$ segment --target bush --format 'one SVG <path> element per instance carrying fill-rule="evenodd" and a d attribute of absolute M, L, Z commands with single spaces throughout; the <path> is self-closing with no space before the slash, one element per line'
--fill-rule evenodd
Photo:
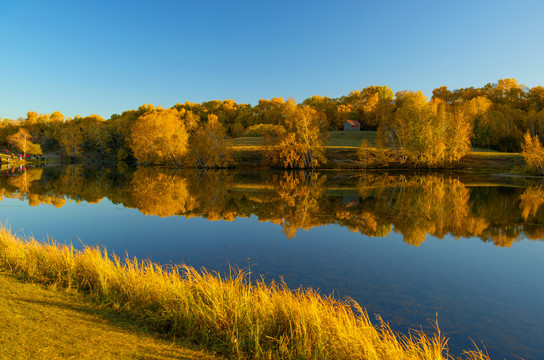
<path fill-rule="evenodd" d="M 521 145 L 522 149 L 522 155 L 528 167 L 533 171 L 535 171 L 544 176 L 544 148 L 541 143 L 537 136 L 531 136 L 528 131 L 524 136 L 524 143 Z"/>

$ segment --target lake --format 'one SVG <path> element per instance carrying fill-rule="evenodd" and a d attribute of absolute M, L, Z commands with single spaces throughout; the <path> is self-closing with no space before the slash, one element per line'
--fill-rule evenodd
<path fill-rule="evenodd" d="M 232 266 L 251 270 L 252 275 L 269 280 L 284 280 L 290 288 L 310 287 L 339 298 L 353 298 L 372 314 L 379 314 L 396 330 L 404 332 L 416 328 L 432 330 L 431 322 L 438 318 L 441 330 L 447 333 L 451 352 L 455 354 L 473 347 L 472 340 L 480 347 L 485 346 L 493 359 L 544 359 L 544 306 L 544 185 L 537 179 L 501 176 L 418 172 L 407 173 L 329 172 L 297 172 L 183 171 L 159 168 L 100 168 L 89 166 L 51 166 L 36 168 L 2 168 L 0 179 L 0 219 L 19 234 L 33 235 L 39 239 L 52 238 L 60 242 L 71 242 L 80 249 L 82 244 L 106 246 L 110 251 L 166 264 L 183 263 L 224 273 Z"/>

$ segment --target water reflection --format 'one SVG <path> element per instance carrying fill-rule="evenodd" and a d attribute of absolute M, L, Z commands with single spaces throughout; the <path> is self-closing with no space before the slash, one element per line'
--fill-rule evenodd
<path fill-rule="evenodd" d="M 106 246 L 110 251 L 164 263 L 184 263 L 228 273 L 230 265 L 251 268 L 255 275 L 270 280 L 284 279 L 291 288 L 305 286 L 342 297 L 349 296 L 365 306 L 370 314 L 379 313 L 398 331 L 407 332 L 409 328 L 423 326 L 438 313 L 441 326 L 448 334 L 454 354 L 472 346 L 471 339 L 482 340 L 494 359 L 542 359 L 543 288 L 542 284 L 544 223 L 544 186 L 534 179 L 427 173 L 289 172 L 182 171 L 162 168 L 94 168 L 86 166 L 49 167 L 4 169 L 0 178 L 1 218 L 17 231 L 21 229 L 42 239 L 48 236 L 60 241 Z M 463 242 L 454 239 L 471 237 Z"/>
<path fill-rule="evenodd" d="M 0 193 L 3 197 L 21 199 L 33 206 L 46 204 L 61 207 L 68 201 L 97 203 L 105 198 L 129 208 L 135 208 L 144 214 L 164 217 L 179 216 L 231 221 L 238 217 L 258 216 L 259 220 L 279 224 L 287 238 L 295 238 L 298 231 L 334 223 L 366 236 L 384 237 L 393 231 L 401 234 L 405 242 L 418 247 L 429 235 L 440 238 L 448 234 L 457 237 L 476 237 L 499 246 L 509 246 L 523 238 L 542 241 L 544 234 L 544 185 L 528 179 L 518 179 L 516 183 L 481 182 L 481 179 L 458 178 L 442 174 L 394 174 L 291 172 L 242 173 L 225 171 L 187 171 L 159 168 L 140 168 L 136 169 L 92 168 L 73 165 L 61 167 L 19 168 L 3 169 L 4 176 L 0 177 Z"/>

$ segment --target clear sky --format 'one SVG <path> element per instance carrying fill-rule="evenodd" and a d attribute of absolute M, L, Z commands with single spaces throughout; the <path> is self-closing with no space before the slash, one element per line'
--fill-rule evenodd
<path fill-rule="evenodd" d="M 100 0 L 86 1 L 0 0 L 0 118 L 22 118 L 31 110 L 46 114 L 58 110 L 67 116 L 97 114 L 107 119 L 113 114 L 149 103 L 166 107 L 185 101 L 202 102 L 217 99 L 233 99 L 239 103 L 256 104 L 260 98 L 293 97 L 300 101 L 315 94 L 338 97 L 371 85 L 387 85 L 395 92 L 403 89 L 420 90 L 429 96 L 434 88 L 444 85 L 451 89 L 474 86 L 479 87 L 502 78 L 513 77 L 529 87 L 544 85 L 544 0 L 497 1 L 319 1 L 204 1 L 132 1 Z"/>

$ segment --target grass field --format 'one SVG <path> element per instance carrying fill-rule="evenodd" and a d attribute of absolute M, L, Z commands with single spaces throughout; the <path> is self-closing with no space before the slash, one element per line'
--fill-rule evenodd
<path fill-rule="evenodd" d="M 0 338 L 0 359 L 122 359 L 151 359 L 160 360 L 165 359 L 194 359 L 211 360 L 215 358 L 202 352 L 189 350 L 174 342 L 160 339 L 147 333 L 122 317 L 115 312 L 94 306 L 86 302 L 79 296 L 59 291 L 49 290 L 35 284 L 23 283 L 8 275 L 0 274 Z"/>
<path fill-rule="evenodd" d="M 446 337 L 438 331 L 434 334 L 415 332 L 408 336 L 394 333 L 384 321 L 377 321 L 377 325 L 372 324 L 365 311 L 356 304 L 322 296 L 311 290 L 289 290 L 284 285 L 266 284 L 262 281 L 252 282 L 248 273 L 234 271 L 229 278 L 183 266 L 169 270 L 149 262 L 111 257 L 103 250 L 88 247 L 81 252 L 64 245 L 40 243 L 32 239 L 20 240 L 5 229 L 0 229 L 0 269 L 27 280 L 57 287 L 72 289 L 102 305 L 131 318 L 141 326 L 198 344 L 207 349 L 239 359 L 324 359 L 415 360 L 451 360 L 458 359 L 448 354 Z M 17 345 L 18 338 L 27 339 L 15 332 L 12 326 L 2 325 L 3 347 L 33 348 L 35 340 L 30 340 L 25 344 Z M 50 311 L 57 312 L 81 309 L 80 305 L 48 300 L 37 300 L 35 306 L 53 304 Z M 63 351 L 69 351 L 75 341 L 71 338 L 85 339 L 92 336 L 80 331 L 58 341 L 67 344 Z M 460 358 L 475 360 L 488 360 L 487 356 L 479 351 L 468 351 Z M 14 317 L 24 317 L 24 308 L 35 296 L 31 296 L 13 308 L 20 313 Z M 59 329 L 66 328 L 65 320 L 54 320 Z M 48 336 L 44 334 L 40 344 L 47 350 Z M 102 342 L 98 341 L 92 347 L 100 347 Z M 7 308 L 3 313 L 15 311 Z M 48 327 L 37 317 L 43 323 L 37 327 Z"/>
<path fill-rule="evenodd" d="M 364 139 L 368 140 L 372 147 L 376 145 L 376 131 L 330 131 L 328 142 L 324 145 L 328 148 L 337 148 L 342 149 L 357 148 Z M 263 146 L 262 137 L 239 137 L 232 140 L 233 146 L 237 148 L 250 148 L 254 149 Z"/>
<path fill-rule="evenodd" d="M 252 149 L 257 149 L 261 148 L 263 144 L 263 140 L 262 137 L 240 137 L 236 138 L 233 138 L 231 141 L 234 148 L 246 149 L 247 150 Z"/>
<path fill-rule="evenodd" d="M 376 146 L 377 131 L 329 131 L 329 138 L 325 146 L 328 148 L 357 148 L 364 139 L 368 141 L 372 147 Z M 469 153 L 477 156 L 488 157 L 506 157 L 511 156 L 515 157 L 520 156 L 520 153 L 506 153 L 491 149 L 477 148 L 473 148 Z M 233 146 L 238 147 L 259 147 L 263 145 L 262 137 L 240 137 L 232 139 Z"/>
<path fill-rule="evenodd" d="M 365 139 L 369 142 L 372 147 L 376 147 L 376 139 L 377 135 L 376 131 L 330 131 L 329 134 L 329 140 L 326 144 L 326 147 L 331 148 L 358 148 L 361 142 Z"/>

